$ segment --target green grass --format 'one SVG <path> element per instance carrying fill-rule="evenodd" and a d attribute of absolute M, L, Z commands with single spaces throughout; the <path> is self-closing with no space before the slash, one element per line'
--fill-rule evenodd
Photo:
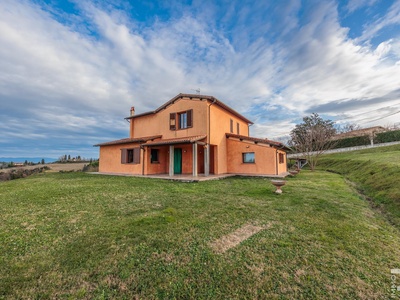
<path fill-rule="evenodd" d="M 0 299 L 235 299 L 382 299 L 391 297 L 390 268 L 400 268 L 400 234 L 377 212 L 371 209 L 339 175 L 320 171 L 312 172 L 305 171 L 287 181 L 282 195 L 273 194 L 274 188 L 266 178 L 233 178 L 191 184 L 150 179 L 91 175 L 83 173 L 51 173 L 0 183 Z M 222 254 L 215 253 L 209 244 L 246 224 L 270 226 Z"/>
<path fill-rule="evenodd" d="M 370 198 L 373 205 L 385 213 L 388 219 L 400 229 L 400 145 L 376 148 L 350 152 L 326 155 L 322 157 L 319 163 L 319 168 L 336 172 L 341 174 L 351 181 L 354 182 L 359 190 Z"/>

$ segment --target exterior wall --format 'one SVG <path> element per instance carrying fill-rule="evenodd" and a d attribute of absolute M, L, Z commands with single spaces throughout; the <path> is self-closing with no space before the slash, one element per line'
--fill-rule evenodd
<path fill-rule="evenodd" d="M 152 149 L 158 149 L 159 151 L 159 162 L 157 163 L 151 163 L 151 149 L 150 147 L 146 148 L 145 161 L 145 175 L 158 174 L 164 174 L 168 173 L 169 169 L 169 146 L 163 146 L 159 147 L 155 147 Z"/>
<path fill-rule="evenodd" d="M 277 154 L 277 150 L 269 145 L 259 144 L 254 144 L 253 142 L 241 141 L 231 139 L 227 139 L 227 146 L 228 150 L 227 155 L 229 163 L 227 172 L 235 174 L 247 174 L 270 175 L 278 175 L 278 174 L 286 171 L 286 158 L 284 163 L 279 166 Z M 255 152 L 255 163 L 243 163 L 242 153 L 247 152 Z"/>
<path fill-rule="evenodd" d="M 203 135 L 207 135 L 207 101 L 196 100 L 194 99 L 184 98 L 182 99 L 178 99 L 174 104 L 170 105 L 165 109 L 157 113 L 138 117 L 130 120 L 130 138 L 134 138 L 157 135 L 162 135 L 162 139 L 180 138 L 190 136 Z M 170 113 L 176 113 L 186 111 L 192 109 L 193 111 L 193 127 L 185 129 L 170 130 Z"/>
<path fill-rule="evenodd" d="M 121 173 L 138 174 L 142 174 L 143 150 L 141 153 L 140 164 L 121 164 L 121 149 L 128 148 L 134 148 L 139 147 L 139 144 L 125 144 L 121 145 L 116 145 L 102 146 L 100 147 L 99 164 L 99 172 Z"/>
<path fill-rule="evenodd" d="M 287 157 L 286 152 L 281 150 L 277 150 L 277 155 L 282 154 L 284 159 L 283 163 L 279 163 L 279 159 L 277 160 L 278 164 L 278 174 L 283 174 L 281 173 L 287 172 Z"/>
<path fill-rule="evenodd" d="M 224 110 L 217 105 L 212 105 L 210 102 L 210 124 L 209 143 L 217 146 L 216 149 L 214 159 L 217 163 L 215 167 L 215 174 L 221 174 L 228 173 L 228 169 L 227 140 L 225 134 L 230 132 L 230 120 L 233 119 L 233 133 L 237 134 L 236 127 L 238 126 L 235 124 L 239 123 L 240 129 L 239 134 L 246 136 L 249 136 L 249 131 L 248 124 L 244 121 Z"/>

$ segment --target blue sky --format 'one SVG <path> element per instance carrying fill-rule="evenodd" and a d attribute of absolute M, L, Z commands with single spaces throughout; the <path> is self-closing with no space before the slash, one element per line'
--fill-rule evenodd
<path fill-rule="evenodd" d="M 197 88 L 204 94 L 216 97 L 244 115 L 255 123 L 251 128 L 251 136 L 280 140 L 305 116 L 315 112 L 340 124 L 355 123 L 363 127 L 378 125 L 389 126 L 400 122 L 400 0 L 299 1 L 294 0 L 268 1 L 123 1 L 1 0 L 0 6 L 0 157 L 58 157 L 64 154 L 98 157 L 98 149 L 91 146 L 97 143 L 127 137 L 129 125 L 123 118 L 128 116 L 130 107 L 135 106 L 137 113 L 153 110 L 179 93 L 194 93 Z"/>

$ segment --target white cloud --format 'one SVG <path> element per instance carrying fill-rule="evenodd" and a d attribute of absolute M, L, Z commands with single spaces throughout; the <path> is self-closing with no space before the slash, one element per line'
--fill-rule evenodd
<path fill-rule="evenodd" d="M 346 9 L 351 13 L 363 7 L 367 6 L 371 6 L 381 0 L 349 0 L 347 6 L 346 4 Z"/>
<path fill-rule="evenodd" d="M 60 23 L 50 14 L 31 2 L 3 0 L 0 4 L 0 66 L 0 97 L 2 110 L 0 114 L 0 128 L 7 132 L 8 141 L 20 136 L 20 132 L 26 132 L 28 138 L 61 140 L 76 146 L 76 133 L 87 145 L 127 136 L 128 125 L 122 118 L 128 115 L 130 106 L 135 105 L 137 113 L 154 109 L 180 92 L 189 93 L 199 87 L 203 94 L 213 95 L 256 122 L 252 129 L 252 135 L 269 138 L 286 135 L 298 120 L 312 109 L 324 106 L 332 108 L 330 116 L 351 116 L 360 112 L 362 107 L 366 110 L 376 107 L 371 98 L 389 102 L 397 99 L 381 98 L 397 89 L 400 67 L 391 56 L 400 57 L 399 39 L 394 38 L 383 42 L 374 49 L 370 44 L 348 38 L 348 29 L 342 28 L 338 21 L 337 8 L 334 2 L 317 2 L 309 9 L 300 6 L 298 1 L 287 1 L 286 5 L 278 5 L 273 11 L 278 21 L 267 18 L 261 2 L 238 15 L 232 7 L 223 18 L 227 24 L 239 16 L 238 25 L 228 28 L 203 19 L 209 14 L 194 14 L 187 11 L 180 17 L 172 17 L 165 22 L 158 21 L 148 26 L 135 24 L 123 11 L 101 9 L 90 2 L 80 3 L 80 23 Z M 373 36 L 374 30 L 396 22 L 397 1 L 388 14 L 388 21 L 381 19 L 364 34 Z M 349 10 L 359 8 L 361 2 L 349 1 Z M 339 109 L 351 103 L 358 106 L 347 112 Z M 299 19 L 300 9 L 304 9 L 304 19 Z M 376 1 L 368 1 L 367 5 L 371 5 Z M 254 23 L 246 27 L 248 20 Z M 63 150 L 68 146 L 60 145 Z"/>

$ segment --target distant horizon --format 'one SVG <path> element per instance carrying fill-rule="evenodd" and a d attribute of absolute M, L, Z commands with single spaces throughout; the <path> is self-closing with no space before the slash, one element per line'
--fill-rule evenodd
<path fill-rule="evenodd" d="M 0 157 L 0 162 L 11 163 L 9 162 L 18 163 L 23 163 L 26 161 L 35 163 L 40 162 L 43 158 L 45 161 L 45 163 L 51 163 L 57 161 L 59 161 L 59 158 L 43 157 Z M 85 158 L 81 160 L 88 160 L 93 159 L 91 160 L 96 160 L 99 158 L 95 157 L 97 158 Z"/>
<path fill-rule="evenodd" d="M 355 124 L 365 127 L 394 125 L 400 121 L 400 0 L 347 0 L 215 1 L 211 0 L 195 1 L 155 1 L 39 0 L 1 0 L 0 5 L 0 50 L 0 89 L 0 157 L 57 157 L 63 153 L 78 153 L 85 157 L 99 157 L 99 149 L 92 146 L 100 143 L 129 137 L 129 125 L 124 118 L 130 115 L 130 108 L 134 106 L 137 114 L 152 111 L 180 93 L 198 93 L 215 97 L 254 123 L 250 128 L 250 136 L 275 140 L 285 140 L 296 125 L 302 122 L 303 117 L 316 113 L 341 125 Z"/>

